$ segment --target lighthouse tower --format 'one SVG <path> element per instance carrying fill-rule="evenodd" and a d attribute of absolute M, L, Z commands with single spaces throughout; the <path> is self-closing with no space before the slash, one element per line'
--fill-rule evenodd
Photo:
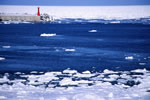
<path fill-rule="evenodd" d="M 37 16 L 40 16 L 40 7 L 38 7 L 38 11 Z"/>

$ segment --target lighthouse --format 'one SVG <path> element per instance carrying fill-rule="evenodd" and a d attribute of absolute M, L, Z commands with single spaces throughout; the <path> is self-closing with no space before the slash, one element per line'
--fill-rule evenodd
<path fill-rule="evenodd" d="M 38 7 L 38 11 L 37 16 L 40 16 L 40 7 Z"/>

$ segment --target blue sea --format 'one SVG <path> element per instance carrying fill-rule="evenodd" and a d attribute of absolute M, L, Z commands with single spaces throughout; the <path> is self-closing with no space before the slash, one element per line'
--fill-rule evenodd
<path fill-rule="evenodd" d="M 86 22 L 54 23 L 5 23 L 0 23 L 0 100 L 70 100 L 113 100 L 111 99 L 120 100 L 149 100 L 150 98 L 150 51 L 150 24 L 140 23 L 110 23 Z"/>
<path fill-rule="evenodd" d="M 80 71 L 88 70 L 93 71 L 103 71 L 104 69 L 117 70 L 126 70 L 141 69 L 145 68 L 149 70 L 150 68 L 150 24 L 133 24 L 128 23 L 124 24 L 120 23 L 116 24 L 89 23 L 72 23 L 68 24 L 62 23 L 63 24 L 53 23 L 36 23 L 34 24 L 0 24 L 0 57 L 4 57 L 6 59 L 0 62 L 0 72 L 13 72 L 19 71 L 23 72 L 34 71 L 61 71 L 67 68 L 74 69 Z M 44 33 L 47 34 L 56 34 L 56 36 L 39 36 Z M 125 59 L 128 57 L 132 57 L 132 59 Z M 5 46 L 9 46 L 9 48 L 5 48 Z"/>

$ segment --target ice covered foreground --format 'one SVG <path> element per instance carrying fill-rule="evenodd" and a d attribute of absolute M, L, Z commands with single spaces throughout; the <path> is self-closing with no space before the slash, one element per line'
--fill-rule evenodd
<path fill-rule="evenodd" d="M 64 18 L 75 18 L 92 19 L 107 19 L 105 20 L 112 19 L 132 19 L 145 18 L 150 17 L 150 7 L 149 5 L 145 6 L 147 5 L 143 6 L 40 6 L 41 12 L 42 13 L 46 13 L 52 16 L 57 19 Z M 3 13 L 11 13 L 24 14 L 22 13 L 35 14 L 36 16 L 37 10 L 37 6 L 0 6 L 0 12 Z"/>
<path fill-rule="evenodd" d="M 75 70 L 74 70 L 67 69 L 62 72 L 45 72 L 47 73 L 33 71 L 29 74 L 18 72 L 14 74 L 10 74 L 6 73 L 0 75 L 0 100 L 149 100 L 150 98 L 150 72 L 145 69 L 142 70 L 140 69 L 135 70 L 131 71 L 115 71 L 107 70 L 107 69 L 102 72 L 91 73 L 90 71 L 86 71 L 81 73 Z"/>

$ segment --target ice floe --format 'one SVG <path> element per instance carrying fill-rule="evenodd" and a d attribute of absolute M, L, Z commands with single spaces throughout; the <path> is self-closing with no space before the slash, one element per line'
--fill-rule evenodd
<path fill-rule="evenodd" d="M 11 46 L 2 46 L 2 48 L 11 48 Z"/>
<path fill-rule="evenodd" d="M 45 37 L 49 37 L 56 36 L 56 33 L 43 33 L 41 34 L 40 35 L 40 36 Z"/>
<path fill-rule="evenodd" d="M 129 71 L 112 71 L 107 69 L 102 72 L 99 72 L 93 73 L 89 71 L 88 70 L 81 73 L 75 70 L 67 69 L 61 72 L 48 72 L 42 73 L 34 71 L 29 74 L 27 74 L 19 72 L 12 74 L 7 73 L 3 74 L 0 74 L 0 99 L 5 100 L 20 100 L 18 99 L 24 100 L 24 98 L 28 100 L 129 100 L 149 100 L 150 98 L 150 71 L 149 71 L 145 69 L 140 69 Z"/>
<path fill-rule="evenodd" d="M 5 60 L 5 58 L 4 57 L 0 57 L 0 60 Z"/>
<path fill-rule="evenodd" d="M 97 30 L 90 30 L 87 32 L 97 32 Z"/>
<path fill-rule="evenodd" d="M 73 49 L 65 49 L 65 51 L 69 52 L 73 52 L 77 50 Z"/>
<path fill-rule="evenodd" d="M 128 56 L 124 58 L 127 60 L 133 60 L 134 59 L 133 56 Z"/>

